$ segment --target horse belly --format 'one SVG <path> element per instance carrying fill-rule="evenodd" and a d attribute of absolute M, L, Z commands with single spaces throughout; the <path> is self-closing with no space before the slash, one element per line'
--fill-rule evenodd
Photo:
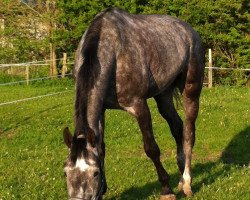
<path fill-rule="evenodd" d="M 172 84 L 175 80 L 177 76 L 181 73 L 182 69 L 181 65 L 177 66 L 169 67 L 167 66 L 159 67 L 157 72 L 151 74 L 149 79 L 148 96 L 151 97 L 156 95 L 167 89 L 168 87 L 172 85 Z"/>

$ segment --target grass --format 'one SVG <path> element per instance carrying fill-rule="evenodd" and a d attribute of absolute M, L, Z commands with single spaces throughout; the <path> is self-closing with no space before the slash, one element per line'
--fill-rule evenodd
<path fill-rule="evenodd" d="M 15 86 L 1 86 L 0 103 L 54 92 L 62 91 L 67 88 L 69 92 L 62 94 L 14 104 L 0 106 L 0 199 L 67 199 L 66 185 L 63 173 L 63 162 L 66 158 L 68 151 L 62 140 L 62 130 L 66 125 L 73 131 L 73 112 L 74 92 L 72 83 L 62 82 L 58 84 L 55 80 L 53 84 L 48 83 L 44 85 L 40 84 L 28 86 L 21 85 Z M 249 166 L 250 158 L 249 146 L 250 142 L 250 89 L 245 87 L 240 88 L 234 87 L 216 87 L 212 89 L 204 88 L 201 97 L 201 104 L 199 116 L 197 122 L 197 134 L 193 157 L 193 190 L 195 194 L 192 199 L 198 200 L 203 199 L 220 199 L 233 200 L 237 199 L 246 200 L 250 199 Z M 106 112 L 106 129 L 105 133 L 106 149 L 106 173 L 108 185 L 108 191 L 104 198 L 108 200 L 123 199 L 130 200 L 159 199 L 160 186 L 152 162 L 147 158 L 143 150 L 141 135 L 136 120 L 124 112 L 111 110 Z M 175 158 L 175 143 L 165 122 L 159 115 L 153 100 L 149 100 L 153 121 L 153 126 L 156 139 L 161 149 L 162 155 L 161 159 L 171 176 L 171 184 L 175 192 L 177 192 L 178 174 Z M 183 117 L 183 110 L 180 106 L 178 111 Z M 186 199 L 179 195 L 177 199 Z"/>

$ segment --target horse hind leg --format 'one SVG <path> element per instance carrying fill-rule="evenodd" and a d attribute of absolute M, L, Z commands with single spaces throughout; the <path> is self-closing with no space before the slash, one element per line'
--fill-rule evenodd
<path fill-rule="evenodd" d="M 198 114 L 199 108 L 199 99 L 202 86 L 203 77 L 203 73 L 202 68 L 200 68 L 198 64 L 194 62 L 190 62 L 192 63 L 188 66 L 188 70 L 184 88 L 183 93 L 183 103 L 185 115 L 185 119 L 183 131 L 183 148 L 185 160 L 185 165 L 183 174 L 182 179 L 182 192 L 187 196 L 192 196 L 191 183 L 192 182 L 191 175 L 191 170 L 192 148 L 193 148 L 195 141 L 195 122 Z"/>
<path fill-rule="evenodd" d="M 181 177 L 184 171 L 184 162 L 183 141 L 183 122 L 179 115 L 178 114 L 175 108 L 173 100 L 173 89 L 169 89 L 156 96 L 155 98 L 159 112 L 164 119 L 166 120 L 169 125 L 172 134 L 175 140 L 177 147 L 177 163 L 180 173 Z M 182 181 L 180 181 L 179 186 L 179 188 L 182 188 Z"/>
<path fill-rule="evenodd" d="M 144 145 L 144 149 L 146 154 L 153 162 L 156 168 L 158 176 L 158 178 L 160 182 L 162 187 L 161 194 L 161 200 L 176 200 L 176 198 L 172 190 L 169 185 L 169 176 L 165 169 L 164 168 L 160 160 L 160 150 L 157 144 L 153 135 L 151 116 L 146 100 L 138 100 L 133 106 L 132 108 L 133 112 L 129 112 L 135 116 L 139 124 L 142 133 Z"/>

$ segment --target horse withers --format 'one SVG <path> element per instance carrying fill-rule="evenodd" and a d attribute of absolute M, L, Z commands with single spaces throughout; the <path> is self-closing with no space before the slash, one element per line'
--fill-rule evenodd
<path fill-rule="evenodd" d="M 104 170 L 105 147 L 104 140 L 105 109 L 119 109 L 127 111 L 137 119 L 142 135 L 146 154 L 154 163 L 161 186 L 161 199 L 167 199 L 172 200 L 176 198 L 169 184 L 169 177 L 160 160 L 160 151 L 153 134 L 150 111 L 146 100 L 152 97 L 156 100 L 159 112 L 169 125 L 177 146 L 177 163 L 181 176 L 179 184 L 179 190 L 187 196 L 192 196 L 191 183 L 191 158 L 195 137 L 195 123 L 199 108 L 199 98 L 202 87 L 204 70 L 204 51 L 200 37 L 188 24 L 176 18 L 165 15 L 133 15 L 116 8 L 110 8 L 97 15 L 91 23 L 82 38 L 77 48 L 74 70 L 76 82 L 75 113 L 75 131 L 72 137 L 67 127 L 64 131 L 64 140 L 70 150 L 70 154 L 65 164 L 65 172 L 69 199 L 83 199 L 88 200 L 101 199 L 107 188 Z M 173 98 L 178 88 L 183 97 L 183 105 L 185 113 L 184 125 L 175 108 Z"/>

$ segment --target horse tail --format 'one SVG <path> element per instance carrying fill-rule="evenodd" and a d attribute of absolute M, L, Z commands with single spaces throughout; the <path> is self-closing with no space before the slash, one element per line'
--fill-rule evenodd
<path fill-rule="evenodd" d="M 181 107 L 182 107 L 182 98 L 181 100 L 182 95 L 180 89 L 176 87 L 175 87 L 173 91 L 173 96 L 175 103 L 177 109 Z"/>

